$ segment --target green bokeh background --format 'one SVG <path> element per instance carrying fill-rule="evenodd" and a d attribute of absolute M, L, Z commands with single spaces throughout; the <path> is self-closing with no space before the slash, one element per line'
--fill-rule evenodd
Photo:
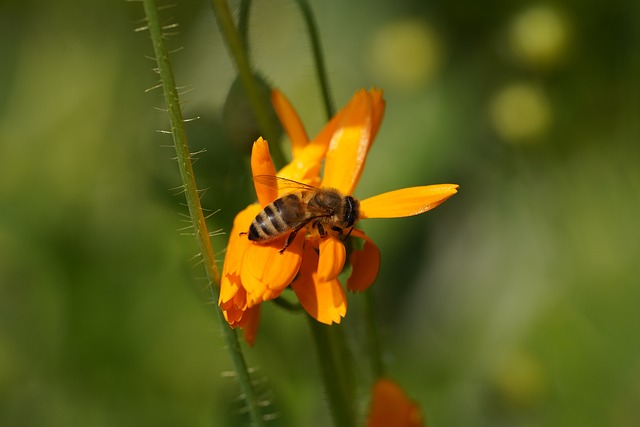
<path fill-rule="evenodd" d="M 566 37 L 549 57 L 530 56 L 517 44 L 514 27 L 538 2 L 330 1 L 314 2 L 336 105 L 343 105 L 360 87 L 383 87 L 388 111 L 355 195 L 362 198 L 396 188 L 452 181 L 461 185 L 460 193 L 433 212 L 412 219 L 367 221 L 362 225 L 382 249 L 383 266 L 375 288 L 383 344 L 390 373 L 421 406 L 431 426 L 640 426 L 640 225 L 640 3 L 620 0 L 598 4 L 567 0 L 549 3 Z M 0 426 L 248 426 L 197 252 L 196 242 L 189 234 L 169 136 L 155 131 L 168 128 L 160 91 L 144 91 L 157 83 L 148 34 L 133 31 L 142 24 L 142 4 L 117 1 L 79 2 L 2 1 L 0 8 Z M 170 42 L 178 84 L 184 87 L 185 117 L 200 117 L 187 125 L 190 147 L 201 153 L 195 167 L 204 207 L 218 213 L 209 218 L 209 229 L 228 231 L 234 214 L 254 199 L 246 159 L 222 131 L 222 104 L 235 75 L 209 3 L 185 1 L 162 13 L 167 23 L 180 23 Z M 270 425 L 323 426 L 330 422 L 306 320 L 266 304 L 256 347 L 245 351 L 268 412 L 279 416 Z M 300 15 L 291 1 L 255 2 L 250 28 L 254 66 L 294 102 L 311 136 L 321 128 L 324 118 L 308 42 Z M 374 61 L 390 28 L 407 28 L 417 23 L 427 60 L 408 83 Z M 364 372 L 367 358 L 362 346 L 361 301 L 352 295 L 345 327 Z M 529 130 L 524 124 L 541 111 L 546 120 Z M 211 238 L 220 260 L 227 236 Z M 510 99 L 500 96 L 513 86 L 526 89 Z M 500 113 L 516 128 L 515 134 L 500 126 Z M 549 29 L 534 19 L 532 38 Z M 410 54 L 400 72 L 415 62 Z"/>

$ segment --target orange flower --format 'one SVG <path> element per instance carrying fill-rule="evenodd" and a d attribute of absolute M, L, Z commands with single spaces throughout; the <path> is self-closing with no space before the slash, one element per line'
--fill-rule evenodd
<path fill-rule="evenodd" d="M 377 381 L 374 385 L 370 411 L 366 427 L 419 427 L 423 425 L 422 415 L 418 406 L 408 398 L 402 389 L 395 383 L 388 379 L 383 378 Z"/>
<path fill-rule="evenodd" d="M 322 239 L 312 225 L 298 234 L 284 252 L 280 253 L 288 234 L 268 242 L 251 242 L 244 233 L 248 231 L 252 221 L 265 206 L 290 191 L 285 188 L 274 188 L 256 183 L 255 187 L 258 203 L 251 205 L 237 215 L 232 229 L 223 268 L 219 303 L 230 326 L 239 326 L 245 330 L 245 339 L 250 343 L 254 341 L 259 320 L 258 308 L 262 302 L 277 298 L 287 286 L 291 285 L 304 309 L 317 320 L 325 324 L 339 323 L 346 313 L 347 299 L 338 277 L 346 263 L 346 251 L 341 236 L 329 229 Z M 260 138 L 254 143 L 251 162 L 253 176 L 263 175 L 276 176 L 310 185 L 336 189 L 344 195 L 352 194 L 362 172 L 367 155 L 381 122 L 385 106 L 381 90 L 358 91 L 347 106 L 334 116 L 314 140 L 309 141 L 299 118 L 285 97 L 275 90 L 272 99 L 277 113 L 292 143 L 293 160 L 276 174 L 270 155 L 267 142 Z M 379 195 L 360 201 L 360 218 L 385 218 L 415 215 L 433 208 L 457 192 L 457 185 L 447 184 L 403 189 Z M 350 235 L 364 240 L 364 246 L 351 255 L 352 272 L 346 287 L 352 291 L 363 291 L 373 283 L 379 270 L 380 256 L 378 248 L 361 230 L 354 229 Z M 324 176 L 319 176 L 324 159 Z"/>

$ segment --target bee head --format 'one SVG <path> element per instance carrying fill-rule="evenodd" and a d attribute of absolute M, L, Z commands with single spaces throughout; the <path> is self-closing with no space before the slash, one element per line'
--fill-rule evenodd
<path fill-rule="evenodd" d="M 342 218 L 341 217 L 343 227 L 348 228 L 352 227 L 359 218 L 359 201 L 351 196 L 344 196 L 344 206 Z"/>

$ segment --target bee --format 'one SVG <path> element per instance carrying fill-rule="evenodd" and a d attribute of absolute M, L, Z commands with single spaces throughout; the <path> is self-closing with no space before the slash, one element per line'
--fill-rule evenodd
<path fill-rule="evenodd" d="M 360 216 L 359 201 L 350 195 L 344 195 L 336 189 L 326 188 L 318 188 L 292 180 L 269 175 L 260 175 L 253 178 L 256 183 L 273 188 L 292 188 L 291 192 L 267 205 L 255 218 L 252 222 L 247 233 L 249 240 L 259 242 L 268 242 L 288 234 L 284 247 L 279 251 L 281 255 L 293 241 L 298 232 L 309 225 L 317 229 L 320 236 L 325 237 L 328 229 L 343 235 L 344 230 L 349 229 L 347 238 Z"/>

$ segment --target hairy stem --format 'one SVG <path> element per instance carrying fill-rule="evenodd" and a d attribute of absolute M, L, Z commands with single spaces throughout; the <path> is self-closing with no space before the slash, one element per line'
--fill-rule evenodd
<path fill-rule="evenodd" d="M 353 374 L 352 358 L 347 348 L 342 329 L 332 326 L 322 324 L 307 315 L 314 340 L 322 379 L 326 390 L 327 396 L 334 420 L 337 427 L 352 427 L 356 426 L 355 403 L 355 388 Z"/>
<path fill-rule="evenodd" d="M 154 0 L 143 0 L 144 8 L 146 16 L 168 112 L 175 150 L 182 182 L 189 211 L 209 282 L 213 300 L 218 302 L 220 277 L 215 261 L 215 255 L 209 239 L 209 235 L 200 203 L 199 195 L 192 166 L 191 157 L 187 141 L 179 98 L 162 28 L 160 24 L 157 6 Z M 221 323 L 224 336 L 239 381 L 247 403 L 250 415 L 255 426 L 264 426 L 264 421 L 259 410 L 258 399 L 252 384 L 237 336 L 236 332 L 227 325 L 220 307 L 215 303 L 216 312 Z"/>

